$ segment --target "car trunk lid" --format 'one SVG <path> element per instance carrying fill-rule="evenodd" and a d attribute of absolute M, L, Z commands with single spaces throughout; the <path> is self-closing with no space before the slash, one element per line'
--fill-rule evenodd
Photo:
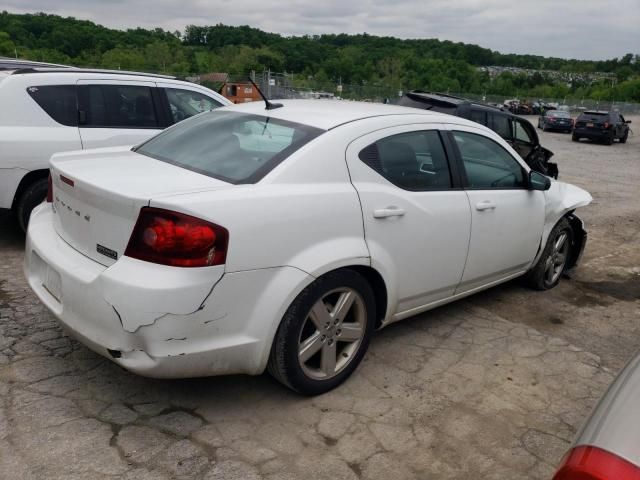
<path fill-rule="evenodd" d="M 156 196 L 229 188 L 231 184 L 135 153 L 127 148 L 109 148 L 85 152 L 74 152 L 56 155 L 51 159 L 51 169 L 56 232 L 71 246 L 90 258 L 106 266 L 113 264 L 124 252 L 141 208 L 148 205 L 151 199 Z"/>

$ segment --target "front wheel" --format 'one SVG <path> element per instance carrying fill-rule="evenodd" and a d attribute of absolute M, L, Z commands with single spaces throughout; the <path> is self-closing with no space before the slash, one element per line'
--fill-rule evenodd
<path fill-rule="evenodd" d="M 30 185 L 21 195 L 18 200 L 16 211 L 18 222 L 23 231 L 26 232 L 32 210 L 46 199 L 48 188 L 48 179 L 41 179 Z"/>
<path fill-rule="evenodd" d="M 268 371 L 276 379 L 293 390 L 306 395 L 317 395 L 335 388 L 348 378 L 361 361 L 368 347 L 376 316 L 374 295 L 367 281 L 355 271 L 346 269 L 329 273 L 317 279 L 298 295 L 286 312 L 276 334 L 272 347 L 268 364 Z"/>
<path fill-rule="evenodd" d="M 533 288 L 539 290 L 547 290 L 556 286 L 567 266 L 573 243 L 573 232 L 567 218 L 562 218 L 555 226 L 550 233 L 544 250 L 535 266 L 526 274 L 525 279 L 528 284 Z"/>

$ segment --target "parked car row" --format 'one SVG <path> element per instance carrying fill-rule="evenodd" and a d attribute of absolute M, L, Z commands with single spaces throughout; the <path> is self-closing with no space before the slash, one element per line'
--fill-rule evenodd
<path fill-rule="evenodd" d="M 572 133 L 572 140 L 576 142 L 583 138 L 598 141 L 610 145 L 617 139 L 621 143 L 626 143 L 630 130 L 629 125 L 631 120 L 625 120 L 623 116 L 616 112 L 594 111 L 588 111 L 582 112 L 574 121 L 569 112 L 561 110 L 550 110 L 541 115 L 538 120 L 538 127 L 544 131 L 551 130 L 558 130 L 567 133 Z"/>

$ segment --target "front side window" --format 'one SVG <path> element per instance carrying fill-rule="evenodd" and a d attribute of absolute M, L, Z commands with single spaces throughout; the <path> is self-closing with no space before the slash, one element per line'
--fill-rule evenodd
<path fill-rule="evenodd" d="M 475 189 L 526 188 L 524 171 L 518 161 L 501 146 L 489 138 L 476 134 L 458 131 L 454 131 L 453 134 L 463 161 L 469 187 Z"/>
<path fill-rule="evenodd" d="M 447 158 L 438 132 L 434 130 L 403 133 L 384 138 L 368 146 L 360 152 L 359 157 L 362 161 L 394 185 L 404 189 L 414 191 L 435 190 L 451 188 L 451 178 Z"/>
<path fill-rule="evenodd" d="M 184 89 L 179 89 L 165 88 L 167 98 L 171 112 L 173 123 L 179 122 L 185 119 L 200 113 L 218 108 L 223 105 L 207 96 L 198 92 Z"/>
<path fill-rule="evenodd" d="M 255 183 L 274 168 L 278 164 L 304 145 L 321 134 L 323 130 L 300 124 L 263 116 L 226 111 L 215 110 L 188 119 L 162 132 L 137 148 L 135 152 L 231 183 Z"/>
<path fill-rule="evenodd" d="M 88 109 L 83 126 L 113 128 L 157 128 L 158 124 L 150 87 L 126 85 L 87 85 Z"/>
<path fill-rule="evenodd" d="M 27 88 L 27 92 L 40 107 L 54 120 L 60 124 L 67 126 L 78 126 L 78 114 L 76 90 L 75 85 L 48 85 L 46 86 L 32 86 Z"/>

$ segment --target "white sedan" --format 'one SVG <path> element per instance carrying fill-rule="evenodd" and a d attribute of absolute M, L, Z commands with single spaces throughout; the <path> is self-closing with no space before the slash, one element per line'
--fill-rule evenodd
<path fill-rule="evenodd" d="M 335 388 L 353 372 L 365 354 L 373 330 L 523 275 L 535 289 L 555 287 L 563 272 L 577 264 L 587 236 L 574 211 L 592 200 L 586 191 L 531 171 L 506 142 L 489 129 L 461 118 L 410 108 L 361 103 L 305 100 L 284 102 L 282 107 L 266 109 L 263 102 L 227 107 L 178 123 L 140 146 L 58 154 L 52 157 L 49 200 L 34 211 L 29 225 L 24 269 L 31 288 L 73 337 L 130 371 L 153 377 L 185 377 L 243 373 L 260 375 L 266 368 L 282 383 L 303 394 L 317 394 Z"/>

